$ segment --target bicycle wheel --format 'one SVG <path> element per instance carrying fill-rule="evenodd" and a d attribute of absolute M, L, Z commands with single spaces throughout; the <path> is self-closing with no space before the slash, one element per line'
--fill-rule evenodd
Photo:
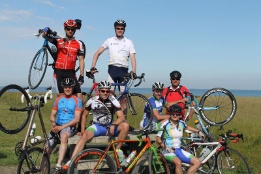
<path fill-rule="evenodd" d="M 17 171 L 17 174 L 26 174 L 33 173 L 37 174 L 38 173 L 45 174 L 49 174 L 50 172 L 50 163 L 49 158 L 47 154 L 43 154 L 43 149 L 42 149 L 39 147 L 33 147 L 26 152 L 28 153 L 24 153 L 22 157 L 20 158 Z"/>
<path fill-rule="evenodd" d="M 149 155 L 149 173 L 152 174 L 170 174 L 169 167 L 168 169 L 168 164 L 163 155 L 162 154 L 157 152 L 158 160 L 157 158 L 153 151 L 151 151 Z"/>
<path fill-rule="evenodd" d="M 25 127 L 29 120 L 30 112 L 28 108 L 30 104 L 30 100 L 28 96 L 28 95 L 23 88 L 17 85 L 13 84 L 6 86 L 0 91 L 0 107 L 1 113 L 0 128 L 4 133 L 11 134 L 15 134 L 19 132 Z M 21 96 L 24 95 L 24 102 L 21 101 Z"/>
<path fill-rule="evenodd" d="M 250 174 L 250 170 L 245 158 L 237 151 L 233 149 L 229 148 L 219 152 L 217 156 L 217 168 L 219 173 L 222 174 L 222 173 L 237 174 L 239 173 Z"/>
<path fill-rule="evenodd" d="M 36 53 L 35 57 L 34 57 L 29 70 L 28 82 L 31 89 L 35 89 L 39 86 L 43 79 L 46 72 L 47 67 L 48 63 L 48 55 L 47 50 L 46 48 L 42 48 Z"/>
<path fill-rule="evenodd" d="M 235 115 L 237 107 L 236 99 L 235 98 L 231 92 L 223 88 L 214 88 L 209 90 L 204 94 L 200 100 L 199 107 L 199 112 L 201 116 L 208 124 L 216 126 L 220 126 L 228 123 L 228 122 L 232 120 Z"/>
<path fill-rule="evenodd" d="M 68 170 L 68 174 L 76 174 L 74 173 L 81 174 L 90 173 L 93 171 L 94 173 L 116 173 L 117 172 L 117 168 L 115 163 L 113 159 L 107 153 L 104 158 L 101 162 L 97 167 L 95 172 L 94 171 L 94 167 L 96 166 L 99 159 L 103 156 L 105 152 L 99 149 L 91 148 L 87 149 L 86 149 L 79 153 L 73 158 L 71 162 Z"/>
<path fill-rule="evenodd" d="M 140 127 L 140 122 L 142 121 L 144 114 L 144 108 L 146 104 L 148 105 L 150 112 L 150 116 L 148 120 L 146 120 L 146 122 L 143 128 L 142 129 L 143 130 L 147 129 L 151 124 L 153 118 L 152 109 L 151 105 L 147 98 L 141 94 L 135 93 L 130 93 L 126 95 L 127 103 L 126 101 L 128 110 L 127 112 L 127 116 L 126 118 L 130 125 L 137 129 L 141 129 Z M 124 103 L 124 97 L 120 102 L 122 104 L 123 101 Z"/>

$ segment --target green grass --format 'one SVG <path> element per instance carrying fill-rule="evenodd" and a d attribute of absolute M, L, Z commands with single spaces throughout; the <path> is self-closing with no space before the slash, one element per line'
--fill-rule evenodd
<path fill-rule="evenodd" d="M 261 142 L 261 125 L 260 121 L 259 116 L 261 112 L 260 106 L 261 106 L 261 97 L 236 97 L 237 102 L 238 106 L 236 115 L 231 122 L 224 126 L 224 129 L 215 133 L 219 134 L 223 133 L 230 129 L 237 133 L 244 133 L 244 142 L 240 140 L 237 144 L 230 143 L 229 146 L 239 151 L 242 155 L 246 157 L 248 163 L 251 169 L 251 173 L 257 174 L 260 173 L 261 169 L 259 162 L 261 158 L 261 155 L 259 151 Z M 13 135 L 4 134 L 3 132 L 0 132 L 0 162 L 1 166 L 16 166 L 18 163 L 16 155 L 15 157 L 14 149 L 17 142 L 22 141 L 25 135 L 27 126 L 23 131 L 17 134 Z M 49 121 L 49 117 L 53 103 L 53 100 L 49 100 L 47 104 L 41 109 L 47 131 L 48 132 L 50 131 L 51 125 Z M 130 119 L 127 121 L 132 125 L 138 126 L 140 121 L 134 116 L 130 116 Z M 35 120 L 37 126 L 36 135 L 41 135 L 41 129 L 38 116 Z M 57 155 L 52 155 L 51 161 L 53 165 L 57 160 Z M 194 118 L 187 123 L 192 126 L 194 125 Z M 1 119 L 4 119 L 5 115 L 1 111 Z M 89 118 L 93 118 L 90 115 Z"/>

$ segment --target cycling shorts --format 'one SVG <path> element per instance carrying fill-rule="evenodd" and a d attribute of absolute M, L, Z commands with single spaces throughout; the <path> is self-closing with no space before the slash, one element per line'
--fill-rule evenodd
<path fill-rule="evenodd" d="M 102 136 L 106 136 L 108 130 L 107 128 L 109 125 L 110 124 L 106 125 L 102 125 L 98 123 L 94 123 L 94 124 L 90 126 L 85 130 L 89 130 L 93 132 L 94 133 L 94 137 Z M 119 134 L 118 127 L 119 126 L 115 125 L 114 130 L 114 135 L 111 136 L 115 136 Z"/>
<path fill-rule="evenodd" d="M 108 68 L 108 82 L 113 83 L 120 83 L 124 81 L 124 74 L 125 76 L 128 72 L 128 68 L 123 67 L 119 67 L 111 65 L 109 65 Z M 125 88 L 124 86 L 118 86 L 118 89 L 123 92 Z M 115 90 L 115 86 L 111 86 L 111 90 Z"/>
<path fill-rule="evenodd" d="M 48 138 L 53 138 L 47 141 L 48 148 L 49 147 L 53 148 L 51 149 L 56 148 L 54 147 L 58 144 L 60 144 L 60 138 L 62 134 L 62 133 L 67 132 L 71 135 L 69 136 L 72 137 L 76 132 L 76 130 L 74 126 L 70 126 L 72 127 L 67 127 L 63 129 L 59 132 L 56 135 L 55 133 L 51 131 L 48 136 Z"/>
<path fill-rule="evenodd" d="M 170 153 L 165 150 L 164 149 L 162 153 L 164 157 L 168 162 L 172 162 L 173 158 L 178 157 L 182 162 L 190 164 L 191 158 L 195 156 L 190 153 L 180 148 L 175 148 L 175 152 L 174 153 Z"/>
<path fill-rule="evenodd" d="M 61 85 L 61 81 L 65 78 L 70 78 L 74 79 L 76 83 L 73 91 L 73 94 L 81 93 L 81 89 L 79 83 L 77 81 L 76 77 L 75 70 L 68 70 L 58 69 L 54 69 L 54 73 L 53 75 L 56 87 L 57 90 L 58 88 L 57 93 L 61 94 L 59 93 L 64 93 L 63 87 Z"/>

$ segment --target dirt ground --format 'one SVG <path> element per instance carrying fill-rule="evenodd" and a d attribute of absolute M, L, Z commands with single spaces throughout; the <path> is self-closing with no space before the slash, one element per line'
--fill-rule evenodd
<path fill-rule="evenodd" d="M 17 171 L 16 172 L 17 168 L 16 166 L 0 166 L 0 169 L 1 173 L 6 174 L 15 174 Z"/>

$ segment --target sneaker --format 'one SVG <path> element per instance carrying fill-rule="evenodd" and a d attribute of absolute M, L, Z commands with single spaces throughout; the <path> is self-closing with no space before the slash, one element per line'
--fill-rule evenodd
<path fill-rule="evenodd" d="M 122 150 L 120 149 L 116 149 L 116 150 L 120 164 L 121 162 L 121 164 L 126 160 L 125 157 L 126 159 L 125 155 L 124 155 Z"/>
<path fill-rule="evenodd" d="M 66 171 L 68 170 L 71 160 L 69 160 L 66 164 L 62 166 L 62 169 Z"/>
<path fill-rule="evenodd" d="M 60 164 L 56 164 L 53 174 L 60 174 L 62 169 Z"/>
<path fill-rule="evenodd" d="M 129 127 L 129 131 L 134 131 L 134 127 L 130 126 Z"/>

